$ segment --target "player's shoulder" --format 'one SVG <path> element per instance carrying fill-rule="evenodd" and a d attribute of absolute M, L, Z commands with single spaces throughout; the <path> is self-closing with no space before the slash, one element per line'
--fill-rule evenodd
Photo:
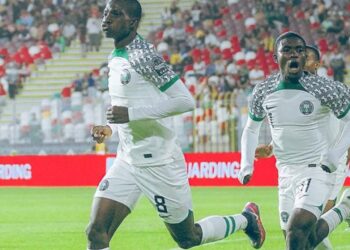
<path fill-rule="evenodd" d="M 140 36 L 138 35 L 133 41 L 133 42 L 128 45 L 127 48 L 128 53 L 129 57 L 129 61 L 133 63 L 138 63 L 142 61 L 147 62 L 149 62 L 149 59 L 155 57 L 160 57 L 160 56 L 157 52 L 153 44 L 147 41 Z"/>
<path fill-rule="evenodd" d="M 336 92 L 349 92 L 349 89 L 345 84 L 325 77 L 312 74 L 306 72 L 299 80 L 299 81 L 304 88 L 309 92 L 317 96 L 321 96 L 333 94 Z"/>
<path fill-rule="evenodd" d="M 278 84 L 280 77 L 280 73 L 276 73 L 269 75 L 265 80 L 256 84 L 253 90 L 253 95 L 266 95 L 270 93 L 275 89 Z"/>
<path fill-rule="evenodd" d="M 128 54 L 128 58 L 129 62 L 134 69 L 139 73 L 143 75 L 148 75 L 152 70 L 150 69 L 155 69 L 160 75 L 163 73 L 156 70 L 162 71 L 163 67 L 160 66 L 165 62 L 163 58 L 156 50 L 153 44 L 147 41 L 138 35 L 131 44 L 127 45 Z M 157 65 L 160 65 L 158 69 Z"/>

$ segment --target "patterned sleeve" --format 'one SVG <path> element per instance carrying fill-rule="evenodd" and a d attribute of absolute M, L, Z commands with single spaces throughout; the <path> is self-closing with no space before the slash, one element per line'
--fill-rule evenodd
<path fill-rule="evenodd" d="M 132 66 L 136 71 L 136 72 L 140 74 L 149 81 L 155 84 L 160 90 L 164 92 L 166 90 L 179 79 L 178 75 L 173 71 L 168 63 L 166 63 L 162 56 L 157 53 L 153 48 L 150 48 L 146 50 L 145 49 L 132 52 L 132 57 L 130 58 L 130 62 Z"/>
<path fill-rule="evenodd" d="M 265 110 L 263 108 L 263 104 L 265 97 L 266 94 L 264 81 L 255 86 L 251 95 L 248 102 L 249 114 L 250 118 L 255 121 L 261 121 L 265 118 L 266 114 Z"/>
<path fill-rule="evenodd" d="M 320 90 L 313 90 L 316 92 L 321 94 L 320 97 L 321 104 L 326 106 L 330 108 L 338 119 L 343 118 L 349 112 L 350 108 L 350 90 L 348 86 L 343 83 L 336 81 L 331 80 L 323 77 L 320 77 L 315 80 L 322 82 L 318 85 Z"/>

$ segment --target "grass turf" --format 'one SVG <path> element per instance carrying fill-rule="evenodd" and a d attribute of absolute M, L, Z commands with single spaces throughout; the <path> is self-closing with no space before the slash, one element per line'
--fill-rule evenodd
<path fill-rule="evenodd" d="M 17 249 L 24 250 L 77 250 L 86 249 L 86 241 L 84 231 L 89 218 L 90 209 L 94 188 L 0 188 L 0 250 L 13 250 Z M 284 249 L 284 241 L 279 226 L 277 207 L 277 188 L 253 188 L 241 187 L 239 188 L 192 188 L 194 214 L 196 220 L 211 215 L 226 215 L 239 213 L 247 201 L 257 202 L 260 206 L 263 221 L 267 233 L 267 237 L 264 246 L 260 249 L 273 250 L 279 250 Z M 134 211 L 121 226 L 111 243 L 111 250 L 163 250 L 178 249 L 163 225 L 157 214 L 146 199 L 142 198 Z M 217 250 L 232 249 L 239 250 L 252 249 L 245 234 L 242 232 L 238 232 L 219 242 L 197 247 L 192 249 L 213 249 Z M 346 224 L 342 223 L 330 237 L 335 250 L 350 249 L 349 232 L 345 231 Z"/>

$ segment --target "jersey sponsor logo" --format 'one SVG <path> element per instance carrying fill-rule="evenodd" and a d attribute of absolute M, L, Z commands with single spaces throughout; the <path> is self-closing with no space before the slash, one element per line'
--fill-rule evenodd
<path fill-rule="evenodd" d="M 31 168 L 32 168 L 30 164 L 0 164 L 0 179 L 5 180 L 28 180 L 32 179 L 32 175 Z"/>
<path fill-rule="evenodd" d="M 314 106 L 312 102 L 307 100 L 306 100 L 302 102 L 299 107 L 301 113 L 305 115 L 310 115 L 314 110 Z"/>
<path fill-rule="evenodd" d="M 108 180 L 104 180 L 100 183 L 99 188 L 99 190 L 102 191 L 104 191 L 108 189 L 109 185 L 109 181 Z"/>
<path fill-rule="evenodd" d="M 162 58 L 158 56 L 157 56 L 153 58 L 152 57 L 152 62 L 154 70 L 156 71 L 159 76 L 161 76 L 165 74 L 168 70 L 168 68 L 166 64 Z"/>
<path fill-rule="evenodd" d="M 287 223 L 287 222 L 289 218 L 289 214 L 287 212 L 283 211 L 283 213 L 282 211 L 280 215 L 282 222 Z"/>
<path fill-rule="evenodd" d="M 131 79 L 131 74 L 128 69 L 123 69 L 120 77 L 121 81 L 122 84 L 125 85 L 129 83 Z"/>

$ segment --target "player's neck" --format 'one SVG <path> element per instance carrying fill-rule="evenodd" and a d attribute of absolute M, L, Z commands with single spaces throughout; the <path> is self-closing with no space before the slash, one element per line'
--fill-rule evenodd
<path fill-rule="evenodd" d="M 116 49 L 124 48 L 126 46 L 132 42 L 135 38 L 137 34 L 137 31 L 134 31 L 130 32 L 130 34 L 121 40 L 120 41 L 114 40 L 114 45 Z"/>

